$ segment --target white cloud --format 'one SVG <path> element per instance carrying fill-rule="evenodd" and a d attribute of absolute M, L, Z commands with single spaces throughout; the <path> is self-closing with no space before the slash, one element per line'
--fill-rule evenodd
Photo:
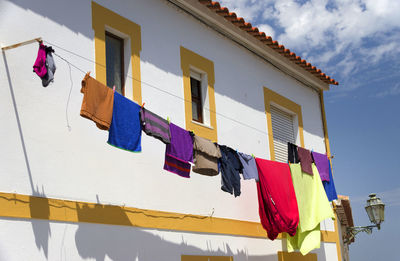
<path fill-rule="evenodd" d="M 358 70 L 367 70 L 370 63 L 377 63 L 395 53 L 398 54 L 400 49 L 400 1 L 382 0 L 309 0 L 304 1 L 292 0 L 224 0 L 220 2 L 250 22 L 260 25 L 260 30 L 265 30 L 267 34 L 277 37 L 280 43 L 293 50 L 312 63 L 322 67 L 327 67 L 333 69 L 325 73 L 333 73 L 342 77 L 342 81 L 345 81 Z M 337 57 L 344 57 L 341 61 L 337 62 Z M 395 89 L 388 93 L 396 93 Z"/>
<path fill-rule="evenodd" d="M 267 24 L 261 24 L 256 26 L 258 27 L 260 31 L 264 32 L 266 35 L 271 36 L 274 40 L 275 36 L 275 31 L 272 27 Z"/>
<path fill-rule="evenodd" d="M 365 62 L 376 63 L 378 62 L 386 56 L 391 55 L 389 56 L 397 55 L 400 51 L 400 36 L 397 41 L 393 41 L 388 43 L 384 43 L 375 47 L 369 48 L 361 48 L 360 53 L 364 55 L 365 59 L 364 58 Z"/>
<path fill-rule="evenodd" d="M 378 98 L 382 98 L 388 96 L 395 96 L 400 94 L 400 84 L 398 83 L 396 84 L 387 90 L 385 90 L 376 94 L 375 96 Z"/>

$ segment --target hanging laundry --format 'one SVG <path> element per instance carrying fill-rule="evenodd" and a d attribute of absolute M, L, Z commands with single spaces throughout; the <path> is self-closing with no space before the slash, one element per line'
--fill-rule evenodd
<path fill-rule="evenodd" d="M 257 187 L 259 207 L 259 213 L 262 226 L 267 232 L 268 238 L 272 240 L 276 239 L 279 233 L 283 232 L 287 232 L 289 235 L 294 236 L 299 222 L 299 215 L 296 197 L 288 164 L 256 158 L 256 162 L 259 176 L 259 180 L 257 183 Z"/>
<path fill-rule="evenodd" d="M 203 138 L 199 136 L 194 136 L 194 143 L 193 147 L 194 153 L 194 165 L 192 169 L 196 173 L 205 175 L 209 176 L 213 176 L 218 175 L 219 171 L 218 170 L 218 159 L 221 158 L 221 153 L 219 147 L 211 141 L 207 139 Z"/>
<path fill-rule="evenodd" d="M 313 176 L 309 175 L 302 171 L 300 164 L 290 164 L 291 175 L 296 196 L 299 214 L 299 223 L 296 235 L 287 238 L 287 243 L 288 251 L 291 252 L 298 249 L 304 255 L 305 255 L 312 250 L 320 247 L 321 236 L 320 231 L 320 222 L 328 218 L 333 218 L 335 217 L 331 206 L 324 192 L 322 184 L 318 170 L 314 163 L 312 164 Z"/>
<path fill-rule="evenodd" d="M 329 181 L 329 160 L 326 154 L 316 153 L 318 152 L 312 152 L 313 161 L 314 161 L 320 175 L 322 181 Z"/>
<path fill-rule="evenodd" d="M 191 166 L 189 162 L 193 162 L 193 142 L 191 134 L 187 131 L 177 126 L 170 122 L 170 136 L 171 134 L 170 144 L 166 144 L 165 160 L 164 169 L 171 172 L 179 175 L 183 177 L 190 178 L 190 170 Z"/>
<path fill-rule="evenodd" d="M 293 144 L 289 142 L 288 143 L 288 162 L 291 163 L 297 163 L 301 162 L 299 160 L 298 153 L 298 149 L 297 145 Z"/>
<path fill-rule="evenodd" d="M 54 79 L 54 74 L 56 70 L 56 68 L 52 54 L 54 51 L 51 46 L 46 46 L 45 50 L 46 52 L 46 60 L 45 64 L 47 72 L 45 76 L 42 79 L 42 85 L 43 87 L 47 87 L 51 81 L 52 83 Z"/>
<path fill-rule="evenodd" d="M 142 126 L 142 130 L 148 135 L 153 137 L 165 143 L 165 144 L 169 144 L 170 142 L 170 129 L 168 121 L 164 119 L 152 112 L 144 108 L 142 108 L 140 112 L 140 117 Z"/>
<path fill-rule="evenodd" d="M 333 178 L 332 171 L 330 163 L 330 161 L 328 161 L 329 167 L 329 181 L 323 181 L 323 185 L 327 196 L 329 201 L 334 201 L 332 200 L 338 199 Z"/>
<path fill-rule="evenodd" d="M 258 173 L 255 159 L 253 156 L 238 152 L 238 155 L 243 167 L 243 177 L 245 180 L 254 179 L 257 181 L 259 180 Z"/>
<path fill-rule="evenodd" d="M 224 191 L 234 195 L 235 197 L 240 196 L 241 192 L 240 176 L 239 173 L 242 173 L 243 167 L 237 154 L 235 150 L 224 145 L 219 145 L 221 153 L 221 157 L 219 160 L 221 168 L 221 182 L 222 184 L 221 189 Z"/>
<path fill-rule="evenodd" d="M 141 152 L 141 135 L 140 112 L 141 106 L 130 100 L 126 98 L 117 92 L 114 92 L 114 101 L 112 119 L 109 131 L 108 143 L 113 146 L 122 149 L 133 152 Z"/>
<path fill-rule="evenodd" d="M 300 147 L 298 147 L 298 155 L 302 171 L 311 175 L 313 175 L 312 166 L 312 159 L 310 151 L 304 148 Z"/>
<path fill-rule="evenodd" d="M 113 110 L 114 97 L 112 89 L 109 88 L 90 76 L 88 72 L 82 81 L 82 86 L 81 91 L 84 95 L 81 108 L 80 115 L 95 122 L 98 128 L 104 130 L 108 130 L 110 126 L 112 118 Z"/>
<path fill-rule="evenodd" d="M 54 51 L 51 46 L 49 47 L 42 44 L 44 43 L 40 43 L 39 46 L 38 54 L 33 67 L 34 68 L 34 72 L 41 78 L 43 87 L 48 87 L 49 83 L 53 81 L 56 68 L 52 54 Z"/>
<path fill-rule="evenodd" d="M 37 57 L 33 66 L 34 70 L 35 73 L 41 78 L 42 78 L 47 74 L 46 61 L 46 46 L 41 43 L 40 43 Z"/>

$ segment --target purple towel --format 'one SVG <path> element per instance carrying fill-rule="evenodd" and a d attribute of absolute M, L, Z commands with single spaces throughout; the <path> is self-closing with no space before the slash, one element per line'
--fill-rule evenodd
<path fill-rule="evenodd" d="M 193 162 L 193 141 L 191 136 L 189 132 L 171 123 L 170 124 L 170 144 L 166 144 L 165 160 L 164 169 L 171 172 L 179 175 L 183 177 L 190 178 L 190 166 L 189 162 Z"/>
<path fill-rule="evenodd" d="M 330 181 L 329 176 L 329 160 L 326 154 L 316 153 L 318 152 L 312 152 L 312 156 L 313 158 L 319 173 L 322 181 Z"/>

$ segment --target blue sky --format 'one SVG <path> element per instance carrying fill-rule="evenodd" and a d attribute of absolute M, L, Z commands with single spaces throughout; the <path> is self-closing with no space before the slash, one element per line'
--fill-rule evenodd
<path fill-rule="evenodd" d="M 400 226 L 400 171 L 396 168 L 399 161 L 397 153 L 400 148 L 400 118 L 397 114 L 400 110 L 400 1 L 380 0 L 310 0 L 221 0 L 221 4 L 253 24 L 304 59 L 316 66 L 339 82 L 340 86 L 332 86 L 330 91 L 325 93 L 325 101 L 331 150 L 334 157 L 333 164 L 335 181 L 338 193 L 349 196 L 351 201 L 355 225 L 370 225 L 364 207 L 369 193 L 376 192 L 386 204 L 385 220 L 380 231 L 374 230 L 373 235 L 359 234 L 355 241 L 350 247 L 350 259 L 367 261 L 372 260 L 398 260 L 398 253 L 392 250 L 397 249 Z"/>

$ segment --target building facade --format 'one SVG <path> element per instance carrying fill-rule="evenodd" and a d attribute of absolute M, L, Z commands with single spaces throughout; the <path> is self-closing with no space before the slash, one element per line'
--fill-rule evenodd
<path fill-rule="evenodd" d="M 321 247 L 304 257 L 299 253 L 287 253 L 284 234 L 273 241 L 269 240 L 259 221 L 257 191 L 254 180 L 241 180 L 242 194 L 236 198 L 220 189 L 221 176 L 208 177 L 192 173 L 188 180 L 163 170 L 165 145 L 149 136 L 142 134 L 142 152 L 136 154 L 117 149 L 106 143 L 108 132 L 99 130 L 92 122 L 79 116 L 82 99 L 80 83 L 87 71 L 103 84 L 114 85 L 121 94 L 176 124 L 203 137 L 257 157 L 285 162 L 287 141 L 317 152 L 330 154 L 323 95 L 335 81 L 218 5 L 210 1 L 153 0 L 117 1 L 12 1 L 0 0 L 0 43 L 2 47 L 39 37 L 55 50 L 56 73 L 53 84 L 43 89 L 40 79 L 31 71 L 38 50 L 37 42 L 2 51 L 1 69 L 0 108 L 1 129 L 0 190 L 0 260 L 284 260 L 341 260 L 341 236 L 337 221 L 325 220 L 321 225 Z"/>

